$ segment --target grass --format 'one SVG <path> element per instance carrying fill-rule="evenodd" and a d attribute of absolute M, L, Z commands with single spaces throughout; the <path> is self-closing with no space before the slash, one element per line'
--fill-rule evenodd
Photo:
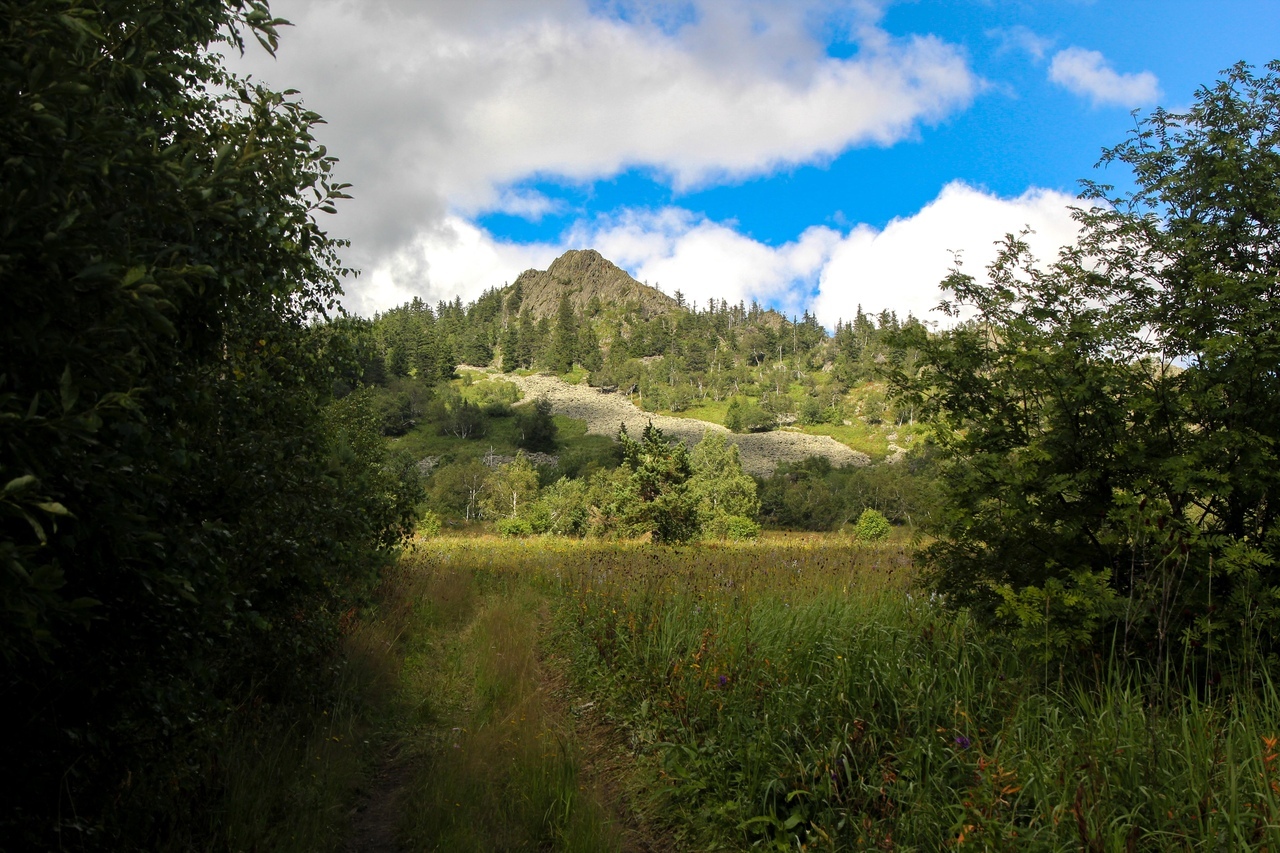
<path fill-rule="evenodd" d="M 407 644 L 401 684 L 406 729 L 401 736 L 402 749 L 417 770 L 402 803 L 401 839 L 414 849 L 452 851 L 525 850 L 606 851 L 618 848 L 618 838 L 608 815 L 579 776 L 580 751 L 571 723 L 548 689 L 537 654 L 542 596 L 531 588 L 498 583 L 473 567 L 456 568 L 419 550 L 405 559 L 402 578 L 413 604 L 413 635 Z"/>
<path fill-rule="evenodd" d="M 335 680 L 326 703 L 318 706 L 293 704 L 273 705 L 258 698 L 231 712 L 215 747 L 205 760 L 207 780 L 190 814 L 175 812 L 169 825 L 145 844 L 147 849 L 182 851 L 264 850 L 303 853 L 340 849 L 349 831 L 351 803 L 372 771 L 390 725 L 390 699 L 397 683 L 395 656 L 387 654 L 399 628 L 373 612 L 366 619 L 351 621 L 342 639 L 342 657 L 333 670 L 316 676 Z"/>
<path fill-rule="evenodd" d="M 435 457 L 458 458 L 483 456 L 492 450 L 495 454 L 513 456 L 519 451 L 519 427 L 515 417 L 486 417 L 487 431 L 482 437 L 469 439 L 439 434 L 435 423 L 421 423 L 405 435 L 388 440 L 392 448 L 408 452 L 416 458 Z M 586 421 L 557 415 L 553 417 L 558 430 L 559 452 L 594 454 L 606 453 L 613 443 L 608 436 L 588 435 Z"/>
<path fill-rule="evenodd" d="M 385 581 L 380 604 L 349 630 L 337 701 L 288 725 L 262 725 L 251 708 L 231 727 L 219 767 L 227 784 L 215 827 L 193 827 L 169 849 L 338 849 L 348 832 L 353 792 L 389 744 L 404 775 L 396 840 L 414 850 L 621 850 L 621 816 L 662 834 L 658 850 L 800 849 L 1159 850 L 1276 849 L 1280 842 L 1280 697 L 1271 682 L 1224 697 L 1183 694 L 1094 658 L 1065 678 L 917 593 L 909 550 L 901 544 L 860 545 L 840 536 L 777 534 L 752 542 L 669 548 L 626 542 L 446 537 L 418 543 Z M 588 700 L 629 748 L 620 772 L 630 811 L 597 792 L 572 710 Z"/>
<path fill-rule="evenodd" d="M 434 457 L 452 457 L 483 456 L 492 448 L 493 452 L 502 455 L 513 455 L 517 452 L 518 426 L 515 417 L 488 417 L 486 434 L 477 438 L 463 438 L 439 434 L 437 425 L 433 423 L 420 423 L 404 435 L 389 440 L 391 448 L 410 452 L 415 458 Z"/>
<path fill-rule="evenodd" d="M 1280 841 L 1280 700 L 1271 686 L 1229 699 L 1166 701 L 1100 660 L 1080 679 L 1045 680 L 1044 668 L 913 592 L 909 553 L 898 545 L 859 546 L 837 537 L 784 538 L 759 543 L 672 549 L 623 543 L 451 541 L 432 544 L 434 559 L 505 587 L 516 600 L 531 588 L 554 606 L 552 643 L 580 683 L 629 737 L 651 820 L 661 821 L 678 849 L 900 849 L 1137 850 L 1274 848 Z"/>

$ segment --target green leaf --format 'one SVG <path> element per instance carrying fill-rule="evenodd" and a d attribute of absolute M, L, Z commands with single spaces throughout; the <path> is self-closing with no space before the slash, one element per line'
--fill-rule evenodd
<path fill-rule="evenodd" d="M 30 488 L 38 483 L 38 478 L 33 475 L 28 474 L 10 480 L 4 487 L 4 495 L 16 494 Z"/>
<path fill-rule="evenodd" d="M 59 384 L 62 409 L 64 414 L 68 413 L 74 406 L 79 397 L 79 388 L 73 383 L 70 364 L 64 368 Z"/>

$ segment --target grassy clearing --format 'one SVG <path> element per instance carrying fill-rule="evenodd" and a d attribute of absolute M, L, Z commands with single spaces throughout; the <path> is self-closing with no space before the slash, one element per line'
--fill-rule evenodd
<path fill-rule="evenodd" d="M 581 754 L 571 719 L 548 690 L 537 653 L 544 598 L 536 589 L 484 571 L 476 560 L 460 566 L 419 551 L 404 558 L 399 596 L 413 608 L 400 682 L 401 757 L 415 768 L 401 802 L 400 839 L 413 849 L 451 851 L 533 850 L 606 851 L 619 848 L 618 834 L 579 772 Z"/>
<path fill-rule="evenodd" d="M 899 546 L 858 546 L 832 536 L 670 550 L 631 544 L 449 540 L 433 543 L 421 558 L 475 576 L 517 604 L 531 589 L 554 605 L 554 641 L 579 681 L 628 735 L 648 800 L 649 819 L 662 822 L 681 849 L 905 849 L 1132 850 L 1274 848 L 1280 841 L 1280 700 L 1271 686 L 1231 699 L 1163 698 L 1095 661 L 1095 676 L 1072 683 L 913 594 L 909 555 Z"/>
<path fill-rule="evenodd" d="M 918 424 L 898 424 L 889 420 L 879 423 L 869 423 L 861 417 L 854 415 L 847 424 L 818 424 L 806 425 L 797 423 L 784 428 L 812 435 L 828 436 L 856 451 L 867 454 L 874 461 L 882 460 L 891 453 L 890 444 L 905 447 L 925 430 Z M 709 399 L 695 402 L 682 411 L 677 412 L 655 408 L 655 413 L 680 418 L 704 421 L 724 426 L 731 398 L 727 398 L 718 402 Z M 851 407 L 855 408 L 862 395 L 850 393 L 846 399 Z M 881 386 L 871 386 L 871 390 L 876 391 Z M 638 403 L 639 397 L 633 396 L 632 401 Z"/>

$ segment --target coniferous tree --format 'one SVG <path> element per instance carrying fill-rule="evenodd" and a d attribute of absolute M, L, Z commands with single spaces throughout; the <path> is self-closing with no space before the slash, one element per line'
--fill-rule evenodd
<path fill-rule="evenodd" d="M 565 295 L 561 297 L 558 307 L 556 323 L 546 359 L 547 366 L 555 373 L 565 373 L 572 369 L 578 350 L 577 325 L 569 298 Z"/>

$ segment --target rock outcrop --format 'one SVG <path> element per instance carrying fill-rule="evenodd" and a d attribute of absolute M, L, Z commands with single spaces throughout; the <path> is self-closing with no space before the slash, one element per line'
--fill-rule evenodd
<path fill-rule="evenodd" d="M 643 316 L 666 312 L 676 305 L 675 300 L 655 288 L 638 281 L 594 250 L 568 250 L 553 262 L 546 271 L 526 270 L 504 292 L 504 298 L 509 298 L 516 286 L 520 286 L 522 297 L 521 308 L 527 308 L 535 319 L 543 317 L 554 318 L 562 297 L 567 294 L 575 310 L 581 312 L 596 296 L 603 307 L 620 307 L 632 302 Z"/>

